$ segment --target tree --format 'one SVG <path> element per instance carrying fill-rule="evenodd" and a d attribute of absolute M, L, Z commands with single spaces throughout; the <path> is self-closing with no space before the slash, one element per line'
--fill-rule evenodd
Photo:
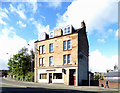
<path fill-rule="evenodd" d="M 12 55 L 14 56 L 7 61 L 9 61 L 8 64 L 9 68 L 8 66 L 9 70 L 9 73 L 12 75 L 20 76 L 24 76 L 28 74 L 27 73 L 31 72 L 31 66 L 32 68 L 31 62 L 35 63 L 34 62 L 34 52 L 31 50 L 30 54 L 28 54 L 28 49 L 24 47 L 24 48 L 21 49 L 18 53 L 19 54 Z"/>
<path fill-rule="evenodd" d="M 94 80 L 100 80 L 98 79 L 103 80 L 103 76 L 99 74 L 95 75 L 94 76 Z"/>
<path fill-rule="evenodd" d="M 34 51 L 32 50 L 30 51 L 31 55 L 31 72 L 34 72 Z"/>

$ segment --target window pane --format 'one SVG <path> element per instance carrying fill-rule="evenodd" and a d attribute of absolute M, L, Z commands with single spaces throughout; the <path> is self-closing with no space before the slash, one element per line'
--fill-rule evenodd
<path fill-rule="evenodd" d="M 53 79 L 62 79 L 62 73 L 54 73 L 53 75 Z"/>
<path fill-rule="evenodd" d="M 42 58 L 43 66 L 45 66 L 45 58 Z"/>
<path fill-rule="evenodd" d="M 67 29 L 65 28 L 64 30 L 64 34 L 66 34 L 67 33 Z"/>
<path fill-rule="evenodd" d="M 70 27 L 68 27 L 68 33 L 70 33 Z"/>
<path fill-rule="evenodd" d="M 72 63 L 71 62 L 71 55 L 68 55 L 68 64 Z"/>
<path fill-rule="evenodd" d="M 50 32 L 50 38 L 53 38 L 54 37 L 54 33 L 52 32 Z"/>
<path fill-rule="evenodd" d="M 39 54 L 42 54 L 42 48 L 43 47 L 39 46 Z"/>
<path fill-rule="evenodd" d="M 53 65 L 53 57 L 50 57 L 49 61 L 50 59 L 50 66 Z"/>
<path fill-rule="evenodd" d="M 43 53 L 45 53 L 45 45 L 42 46 Z"/>
<path fill-rule="evenodd" d="M 53 44 L 50 44 L 50 52 L 53 52 Z"/>
<path fill-rule="evenodd" d="M 67 61 L 66 59 L 66 55 L 64 55 L 63 58 L 63 63 L 66 64 L 67 64 L 66 60 Z"/>
<path fill-rule="evenodd" d="M 39 58 L 39 66 L 42 66 L 42 60 L 43 59 Z"/>
<path fill-rule="evenodd" d="M 68 42 L 64 41 L 63 46 L 64 50 L 68 49 L 67 48 L 67 43 Z"/>
<path fill-rule="evenodd" d="M 68 49 L 71 49 L 71 40 L 68 40 Z"/>
<path fill-rule="evenodd" d="M 47 79 L 47 73 L 43 73 L 45 74 L 40 74 L 40 79 Z"/>

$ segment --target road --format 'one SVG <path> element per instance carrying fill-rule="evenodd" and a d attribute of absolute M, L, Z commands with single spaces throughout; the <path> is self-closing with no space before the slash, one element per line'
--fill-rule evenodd
<path fill-rule="evenodd" d="M 0 82 L 0 84 L 1 86 L 2 83 L 2 85 L 1 87 L 0 85 L 0 89 L 2 88 L 2 92 L 0 93 L 118 93 L 118 91 L 117 90 L 113 90 L 101 89 L 100 87 L 100 89 L 96 87 L 92 88 L 86 87 L 85 86 L 83 87 L 77 86 L 79 87 L 72 86 L 68 86 L 60 84 L 42 84 L 30 82 L 26 82 L 13 80 L 0 78 L 0 81 L 3 80 L 1 81 L 3 82 Z"/>

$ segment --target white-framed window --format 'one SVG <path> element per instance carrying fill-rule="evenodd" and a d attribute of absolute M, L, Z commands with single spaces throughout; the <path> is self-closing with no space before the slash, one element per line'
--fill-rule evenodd
<path fill-rule="evenodd" d="M 67 40 L 69 41 L 64 41 L 63 44 L 63 50 L 68 50 L 66 49 L 70 50 L 71 48 L 71 40 Z"/>
<path fill-rule="evenodd" d="M 63 64 L 70 64 L 71 62 L 71 55 L 69 54 L 67 55 L 63 55 Z"/>
<path fill-rule="evenodd" d="M 66 50 L 67 50 L 67 41 L 64 41 L 63 44 L 63 49 Z"/>
<path fill-rule="evenodd" d="M 68 34 L 70 34 L 70 27 L 68 27 Z"/>
<path fill-rule="evenodd" d="M 63 64 L 67 64 L 67 55 L 63 55 Z"/>
<path fill-rule="evenodd" d="M 50 66 L 53 65 L 53 57 L 51 57 L 53 56 L 49 57 L 49 62 Z"/>
<path fill-rule="evenodd" d="M 71 40 L 68 40 L 68 50 L 71 49 Z"/>
<path fill-rule="evenodd" d="M 54 31 L 51 31 L 49 35 L 50 38 L 53 38 L 54 36 Z"/>
<path fill-rule="evenodd" d="M 45 52 L 45 45 L 41 46 L 39 46 L 39 54 L 44 54 Z"/>
<path fill-rule="evenodd" d="M 51 43 L 50 46 L 50 52 L 53 52 L 53 43 Z"/>
<path fill-rule="evenodd" d="M 68 33 L 67 32 L 67 28 L 64 28 L 64 34 Z"/>
<path fill-rule="evenodd" d="M 42 54 L 42 46 L 39 46 L 39 54 Z"/>
<path fill-rule="evenodd" d="M 43 45 L 42 48 L 42 53 L 45 53 L 45 45 Z"/>
<path fill-rule="evenodd" d="M 69 65 L 71 62 L 71 56 L 72 55 L 68 54 L 68 59 L 67 57 L 68 63 Z"/>
<path fill-rule="evenodd" d="M 39 58 L 39 66 L 42 66 L 42 58 Z"/>
<path fill-rule="evenodd" d="M 39 58 L 39 66 L 45 66 L 45 58 Z"/>
<path fill-rule="evenodd" d="M 63 28 L 63 35 L 64 35 L 72 33 L 72 25 L 69 25 Z"/>

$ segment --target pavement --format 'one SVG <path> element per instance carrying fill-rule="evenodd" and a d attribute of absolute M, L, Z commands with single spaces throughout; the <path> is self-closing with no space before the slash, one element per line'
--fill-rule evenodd
<path fill-rule="evenodd" d="M 74 90 L 85 91 L 110 91 L 108 92 L 112 91 L 112 92 L 116 91 L 114 92 L 119 91 L 120 93 L 120 89 L 105 88 L 97 86 L 70 86 L 62 84 L 43 84 L 32 82 L 23 81 L 19 81 L 12 79 L 8 78 L 4 78 L 2 81 L 2 85 L 9 86 L 17 87 L 26 88 L 40 88 L 53 89 L 57 89 L 55 90 L 60 89 L 58 90 L 62 89 L 61 90 L 65 89 L 69 90 L 68 89 Z"/>

